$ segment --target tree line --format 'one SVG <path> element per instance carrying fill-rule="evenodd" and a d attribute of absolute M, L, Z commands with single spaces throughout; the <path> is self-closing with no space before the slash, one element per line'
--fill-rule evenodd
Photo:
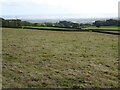
<path fill-rule="evenodd" d="M 93 25 L 99 28 L 101 26 L 120 26 L 120 20 L 108 19 L 110 20 L 101 21 L 99 20 L 94 22 Z"/>
<path fill-rule="evenodd" d="M 90 26 L 92 25 L 88 23 L 84 24 L 80 23 L 76 23 L 69 21 L 58 21 L 60 22 L 53 23 L 49 22 L 41 23 L 33 23 L 33 26 L 46 27 L 54 27 L 67 28 L 81 28 L 86 26 Z"/>
<path fill-rule="evenodd" d="M 15 28 L 19 28 L 23 26 L 31 26 L 32 24 L 32 23 L 25 21 L 23 21 L 19 19 L 8 19 L 6 20 L 2 18 L 0 18 L 1 23 L 2 21 L 1 26 L 4 27 L 8 27 Z"/>
<path fill-rule="evenodd" d="M 120 20 L 111 19 L 103 21 L 98 20 L 91 24 L 87 23 L 86 24 L 80 23 L 76 23 L 69 21 L 61 21 L 54 23 L 47 22 L 45 23 L 32 23 L 27 21 L 23 21 L 19 19 L 6 19 L 6 20 L 2 18 L 0 18 L 1 23 L 2 27 L 8 27 L 15 28 L 19 28 L 23 26 L 34 26 L 49 27 L 57 27 L 72 28 L 82 28 L 90 26 L 95 26 L 99 28 L 101 26 L 120 26 Z"/>

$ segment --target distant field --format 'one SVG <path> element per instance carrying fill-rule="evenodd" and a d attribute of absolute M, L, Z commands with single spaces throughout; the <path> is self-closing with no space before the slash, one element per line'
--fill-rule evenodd
<path fill-rule="evenodd" d="M 23 26 L 23 28 L 31 28 L 35 29 L 33 28 L 40 29 L 51 29 L 56 30 L 54 29 L 59 30 L 69 30 L 67 31 L 72 30 L 81 30 L 79 29 L 70 28 L 66 28 L 54 27 L 42 27 L 30 26 Z"/>
<path fill-rule="evenodd" d="M 105 29 L 110 30 L 120 30 L 120 27 L 114 26 L 102 26 L 99 28 L 98 28 L 94 26 L 91 26 L 83 29 L 103 29 L 107 30 Z"/>
<path fill-rule="evenodd" d="M 99 28 L 98 28 L 95 26 L 90 26 L 86 28 L 82 28 L 82 30 L 87 30 L 91 29 L 102 30 L 109 30 L 107 31 L 116 30 L 120 30 L 120 27 L 114 26 L 102 26 Z M 22 27 L 26 28 L 30 29 L 28 28 L 39 29 L 46 29 L 50 30 L 48 29 L 52 30 L 50 29 L 57 30 L 69 30 L 67 31 L 74 30 L 81 30 L 81 29 L 70 28 L 66 28 L 52 27 L 42 27 L 28 26 L 24 26 Z"/>
<path fill-rule="evenodd" d="M 118 87 L 118 78 L 117 80 L 118 74 L 118 36 L 114 35 L 103 34 L 90 32 L 63 32 L 38 30 L 20 29 L 13 29 L 8 28 L 4 29 L 3 27 L 3 74 L 3 88 L 13 88 L 36 87 L 40 88 L 44 87 L 49 88 L 63 88 L 67 87 L 72 88 L 78 88 L 83 87 L 85 88 L 96 87 L 106 88 L 113 87 L 111 88 Z"/>

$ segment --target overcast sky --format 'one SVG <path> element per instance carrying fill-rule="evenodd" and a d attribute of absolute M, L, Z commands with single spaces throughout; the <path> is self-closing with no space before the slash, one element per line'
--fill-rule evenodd
<path fill-rule="evenodd" d="M 21 18 L 93 18 L 114 17 L 118 17 L 118 1 L 120 0 L 0 0 L 1 11 L 0 16 L 16 17 Z"/>

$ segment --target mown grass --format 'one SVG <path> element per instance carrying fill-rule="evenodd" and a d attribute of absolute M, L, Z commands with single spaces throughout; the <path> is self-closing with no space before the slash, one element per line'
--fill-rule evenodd
<path fill-rule="evenodd" d="M 96 87 L 106 88 L 113 87 L 111 88 L 118 87 L 118 78 L 117 80 L 118 74 L 118 36 L 103 34 L 96 33 L 92 32 L 65 32 L 33 30 L 25 29 L 17 29 L 3 28 L 3 50 L 2 48 L 3 54 L 3 87 L 6 88 L 21 88 L 25 87 L 52 88 L 66 88 L 64 87 L 73 88 L 78 88 L 85 87 L 83 88 Z"/>
<path fill-rule="evenodd" d="M 99 28 L 98 28 L 95 26 L 90 26 L 86 28 L 83 29 L 97 29 L 110 30 L 120 30 L 120 27 L 114 26 L 102 26 Z"/>

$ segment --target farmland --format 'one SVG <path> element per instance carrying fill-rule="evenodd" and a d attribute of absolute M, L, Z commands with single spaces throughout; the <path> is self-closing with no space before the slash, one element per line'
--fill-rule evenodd
<path fill-rule="evenodd" d="M 103 34 L 99 33 L 91 32 L 64 32 L 54 31 L 25 29 L 21 29 L 3 28 L 3 45 L 2 49 L 3 57 L 3 88 L 21 88 L 25 87 L 52 88 L 66 88 L 64 87 L 73 88 L 78 88 L 85 87 L 83 88 L 96 87 L 100 87 L 104 88 L 109 87 L 115 88 L 113 87 L 118 87 L 118 78 L 117 80 L 118 74 L 118 36 L 116 35 Z"/>
<path fill-rule="evenodd" d="M 98 28 L 95 26 L 90 26 L 86 28 L 83 28 L 88 30 L 89 29 L 95 29 L 108 30 L 120 30 L 120 27 L 114 26 L 102 26 L 99 28 Z"/>

